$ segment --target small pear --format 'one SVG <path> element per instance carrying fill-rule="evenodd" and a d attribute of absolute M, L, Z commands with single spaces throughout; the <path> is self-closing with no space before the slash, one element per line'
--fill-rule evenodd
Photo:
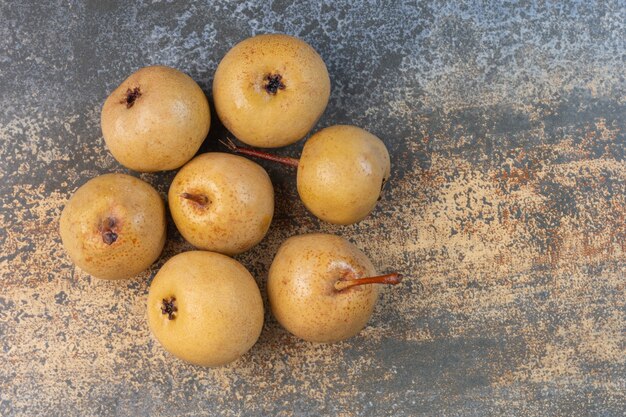
<path fill-rule="evenodd" d="M 345 225 L 358 222 L 367 217 L 377 204 L 384 186 L 390 175 L 390 158 L 386 147 L 380 139 L 363 129 L 348 125 L 335 125 L 318 131 L 306 141 L 300 159 L 276 156 L 262 151 L 236 146 L 232 141 L 225 143 L 232 151 L 274 161 L 297 168 L 297 187 L 300 198 L 309 211 L 319 218 L 330 223 Z"/>
<path fill-rule="evenodd" d="M 191 251 L 176 255 L 165 263 L 152 281 L 149 291 L 147 305 L 149 327 L 156 338 L 165 349 L 178 358 L 193 364 L 212 367 L 224 365 L 233 361 L 245 354 L 255 344 L 261 333 L 264 317 L 263 301 L 255 280 L 242 264 L 226 256 L 214 252 L 198 251 Z"/>
<path fill-rule="evenodd" d="M 203 91 L 191 77 L 176 69 L 163 66 L 150 66 L 138 70 L 121 83 L 109 96 L 104 103 L 101 114 L 101 124 L 103 136 L 107 146 L 115 159 L 128 168 L 142 172 L 151 172 L 176 169 L 183 165 L 195 155 L 208 133 L 210 126 L 210 113 L 208 101 Z"/>
<path fill-rule="evenodd" d="M 84 271 L 98 278 L 109 279 L 120 279 L 133 277 L 148 268 L 159 256 L 164 246 L 166 235 L 166 223 L 164 203 L 155 189 L 144 181 L 128 175 L 120 174 L 107 174 L 92 179 L 78 189 L 63 209 L 60 220 L 60 232 L 63 244 L 73 262 Z"/>
<path fill-rule="evenodd" d="M 267 291 L 272 313 L 281 325 L 297 337 L 311 342 L 328 343 L 340 341 L 354 336 L 363 329 L 371 317 L 379 292 L 378 284 L 398 284 L 401 280 L 401 275 L 396 273 L 378 276 L 374 267 L 368 258 L 355 246 L 341 237 L 327 234 L 305 234 L 287 239 L 280 247 L 271 265 L 267 283 Z"/>
<path fill-rule="evenodd" d="M 274 206 L 274 195 L 272 183 L 266 171 L 259 165 L 243 157 L 225 153 L 213 152 L 199 155 L 183 167 L 178 173 L 171 184 L 168 196 L 170 211 L 178 229 L 185 239 L 198 248 L 233 255 L 246 251 L 261 241 L 268 231 L 273 216 Z"/>
<path fill-rule="evenodd" d="M 213 94 L 215 106 L 218 116 L 226 128 L 242 141 L 252 146 L 265 147 L 276 147 L 285 146 L 301 139 L 310 131 L 325 110 L 330 94 L 330 80 L 325 64 L 317 52 L 305 42 L 294 37 L 282 34 L 265 34 L 246 39 L 234 46 L 221 61 L 216 71 L 213 84 Z"/>

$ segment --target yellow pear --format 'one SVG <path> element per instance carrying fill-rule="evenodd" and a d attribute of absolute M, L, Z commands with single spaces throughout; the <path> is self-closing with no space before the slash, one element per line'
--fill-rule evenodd
<path fill-rule="evenodd" d="M 295 336 L 311 342 L 328 343 L 340 341 L 354 336 L 364 328 L 371 316 L 379 293 L 377 284 L 398 284 L 401 280 L 401 275 L 396 273 L 378 276 L 374 267 L 368 258 L 355 246 L 341 237 L 327 234 L 306 234 L 289 238 L 281 245 L 270 267 L 267 285 L 267 292 L 272 312 L 279 323 Z"/>
<path fill-rule="evenodd" d="M 259 289 L 254 279 L 242 264 L 226 256 L 213 252 L 199 251 L 192 251 L 176 255 L 165 263 L 152 282 L 150 287 L 147 304 L 148 320 L 151 331 L 164 348 L 175 356 L 187 362 L 198 365 L 214 367 L 230 363 L 246 353 L 256 342 L 262 330 L 264 315 L 263 303 Z"/>
<path fill-rule="evenodd" d="M 260 242 L 268 231 L 273 216 L 274 206 L 274 197 L 273 186 L 267 173 L 261 166 L 245 158 L 231 154 L 214 152 L 199 155 L 183 167 L 178 173 L 171 184 L 168 197 L 171 214 L 178 229 L 185 239 L 198 248 L 233 255 L 243 252 Z"/>
<path fill-rule="evenodd" d="M 383 187 L 390 174 L 390 158 L 384 143 L 374 135 L 358 127 L 345 125 L 327 127 L 313 135 L 306 143 L 299 161 L 297 176 L 297 190 L 304 204 L 314 215 L 328 222 L 338 224 L 349 224 L 357 222 L 366 217 L 375 207 Z"/>
<path fill-rule="evenodd" d="M 60 232 L 63 244 L 72 261 L 84 271 L 98 278 L 109 279 L 119 279 L 132 277 L 148 268 L 159 256 L 164 246 L 166 235 L 166 223 L 164 203 L 155 189 L 143 181 L 134 177 L 122 174 L 106 174 L 90 180 L 78 189 L 63 209 L 60 220 Z"/>
<path fill-rule="evenodd" d="M 321 57 L 312 47 L 302 40 L 283 34 L 265 34 L 246 39 L 232 48 L 221 61 L 216 71 L 213 86 L 213 97 L 218 116 L 226 128 L 242 141 L 252 146 L 265 147 L 281 147 L 298 141 L 310 131 L 325 110 L 330 94 L 330 81 L 326 67 Z"/>
<path fill-rule="evenodd" d="M 210 126 L 210 113 L 208 101 L 202 90 L 192 78 L 177 69 L 161 66 L 151 66 L 140 69 L 131 75 L 118 86 L 105 101 L 101 114 L 101 124 L 103 136 L 107 146 L 115 158 L 123 165 L 131 169 L 142 172 L 152 172 L 179 168 L 193 157 L 206 137 Z"/>

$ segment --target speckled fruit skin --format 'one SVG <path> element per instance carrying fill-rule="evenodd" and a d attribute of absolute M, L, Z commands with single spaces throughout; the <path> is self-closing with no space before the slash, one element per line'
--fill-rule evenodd
<path fill-rule="evenodd" d="M 151 66 L 140 69 L 131 75 L 118 86 L 105 101 L 101 114 L 101 126 L 106 145 L 115 158 L 123 165 L 136 171 L 150 172 L 176 169 L 183 165 L 195 155 L 208 133 L 210 126 L 210 111 L 208 101 L 203 91 L 192 78 L 178 70 L 163 66 Z M 127 91 L 139 88 L 140 96 L 129 106 L 126 101 Z"/>
<path fill-rule="evenodd" d="M 352 337 L 364 328 L 373 311 L 379 292 L 377 285 L 366 285 L 354 287 L 341 291 L 336 291 L 334 287 L 335 282 L 348 274 L 355 278 L 359 278 L 376 275 L 376 270 L 367 257 L 355 246 L 341 237 L 327 234 L 306 234 L 289 238 L 280 247 L 271 265 L 267 283 L 267 292 L 272 312 L 280 324 L 296 336 L 308 341 L 322 343 L 336 342 Z"/>
<path fill-rule="evenodd" d="M 184 361 L 201 366 L 219 366 L 232 362 L 247 352 L 256 342 L 262 330 L 264 317 L 263 303 L 259 289 L 252 275 L 238 262 L 224 255 L 205 251 L 190 251 L 175 256 L 166 262 L 151 283 L 147 305 L 148 323 L 153 334 L 166 350 Z M 162 312 L 163 300 L 173 299 L 177 310 L 171 318 Z"/>
<path fill-rule="evenodd" d="M 64 247 L 75 264 L 86 272 L 95 277 L 105 279 L 120 279 L 133 277 L 148 268 L 159 256 L 164 246 L 166 235 L 165 205 L 155 189 L 144 181 L 128 175 L 120 174 L 106 174 L 90 180 L 78 189 L 63 209 L 60 220 L 60 233 Z M 112 228 L 116 235 L 116 240 L 109 245 L 104 240 L 102 234 L 102 226 L 108 223 L 108 219 L 114 219 L 114 224 Z"/>
<path fill-rule="evenodd" d="M 178 229 L 185 239 L 198 248 L 233 255 L 243 252 L 260 242 L 268 231 L 274 213 L 274 193 L 271 181 L 267 173 L 261 166 L 246 158 L 225 153 L 214 152 L 199 155 L 183 167 L 175 177 L 170 187 L 168 195 L 170 211 Z M 205 206 L 183 197 L 184 193 L 206 196 L 208 202 Z"/>
<path fill-rule="evenodd" d="M 348 125 L 336 125 L 320 130 L 307 140 L 300 158 L 297 173 L 297 190 L 304 204 L 316 217 L 328 222 L 342 225 L 355 223 L 365 218 L 375 207 L 381 193 L 384 182 L 390 177 L 390 157 L 385 145 L 380 139 L 363 129 Z"/>
<path fill-rule="evenodd" d="M 216 111 L 224 126 L 240 140 L 250 145 L 260 147 L 279 147 L 288 145 L 301 139 L 310 131 L 325 110 L 330 94 L 330 79 L 325 64 L 317 52 L 304 41 L 284 34 L 265 34 L 246 39 L 233 47 L 224 57 L 217 68 L 213 84 L 213 94 Z M 271 94 L 264 88 L 266 84 L 265 77 L 272 74 L 279 74 L 284 87 Z"/>

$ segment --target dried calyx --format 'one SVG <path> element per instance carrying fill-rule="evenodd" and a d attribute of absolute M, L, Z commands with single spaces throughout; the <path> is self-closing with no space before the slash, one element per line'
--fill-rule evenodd
<path fill-rule="evenodd" d="M 134 104 L 135 102 L 142 94 L 139 87 L 135 87 L 134 89 L 127 89 L 125 96 L 125 97 L 121 102 L 121 104 L 126 104 L 126 108 L 131 108 Z"/>
<path fill-rule="evenodd" d="M 107 217 L 100 223 L 99 229 L 102 239 L 105 244 L 110 245 L 117 241 L 118 237 L 118 233 L 116 231 L 116 219 L 112 217 Z"/>
<path fill-rule="evenodd" d="M 267 74 L 264 78 L 264 88 L 268 94 L 275 95 L 278 90 L 284 90 L 286 86 L 282 81 L 282 76 L 279 74 Z"/>
<path fill-rule="evenodd" d="M 167 315 L 169 320 L 173 320 L 175 317 L 178 310 L 176 304 L 175 305 L 176 299 L 175 297 L 169 297 L 171 298 L 166 298 L 162 299 L 162 302 L 161 311 L 163 315 Z"/>

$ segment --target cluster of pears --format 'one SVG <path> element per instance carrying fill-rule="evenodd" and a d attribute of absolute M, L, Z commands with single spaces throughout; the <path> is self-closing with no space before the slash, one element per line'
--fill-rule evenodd
<path fill-rule="evenodd" d="M 165 349 L 185 361 L 204 366 L 219 366 L 239 358 L 255 344 L 263 327 L 264 307 L 258 285 L 245 267 L 230 257 L 248 250 L 262 240 L 270 227 L 274 210 L 274 192 L 269 176 L 259 164 L 233 153 L 209 152 L 194 157 L 210 129 L 210 109 L 206 96 L 193 79 L 178 70 L 158 65 L 139 69 L 112 92 L 103 105 L 101 116 L 102 132 L 108 149 L 121 164 L 140 173 L 179 169 L 168 191 L 169 211 L 181 235 L 199 250 L 178 254 L 165 263 L 151 283 L 147 302 L 149 328 Z M 224 126 L 243 143 L 259 147 L 281 147 L 300 140 L 311 130 L 324 111 L 330 95 L 330 81 L 325 64 L 315 50 L 302 40 L 286 35 L 276 34 L 251 37 L 232 47 L 218 66 L 212 87 L 216 111 Z M 372 263 L 355 245 L 338 236 L 326 234 L 305 234 L 285 240 L 270 266 L 266 292 L 274 316 L 288 331 L 305 340 L 324 343 L 339 341 L 357 334 L 369 320 L 378 296 L 378 284 L 397 284 L 401 274 L 378 275 Z M 66 205 L 60 218 L 60 232 L 64 247 L 75 264 L 88 273 L 102 279 L 120 279 L 132 277 L 148 268 L 160 255 L 166 239 L 166 208 L 156 189 L 140 179 L 125 174 L 107 174 L 94 178 L 79 188 Z M 237 146 L 230 139 L 226 144 L 234 152 L 274 160 L 297 168 L 297 187 L 303 203 L 316 216 L 331 223 L 348 224 L 361 220 L 372 211 L 390 174 L 390 157 L 382 140 L 355 126 L 331 126 L 316 133 L 306 142 L 300 159 L 281 157 L 256 149 Z"/>

